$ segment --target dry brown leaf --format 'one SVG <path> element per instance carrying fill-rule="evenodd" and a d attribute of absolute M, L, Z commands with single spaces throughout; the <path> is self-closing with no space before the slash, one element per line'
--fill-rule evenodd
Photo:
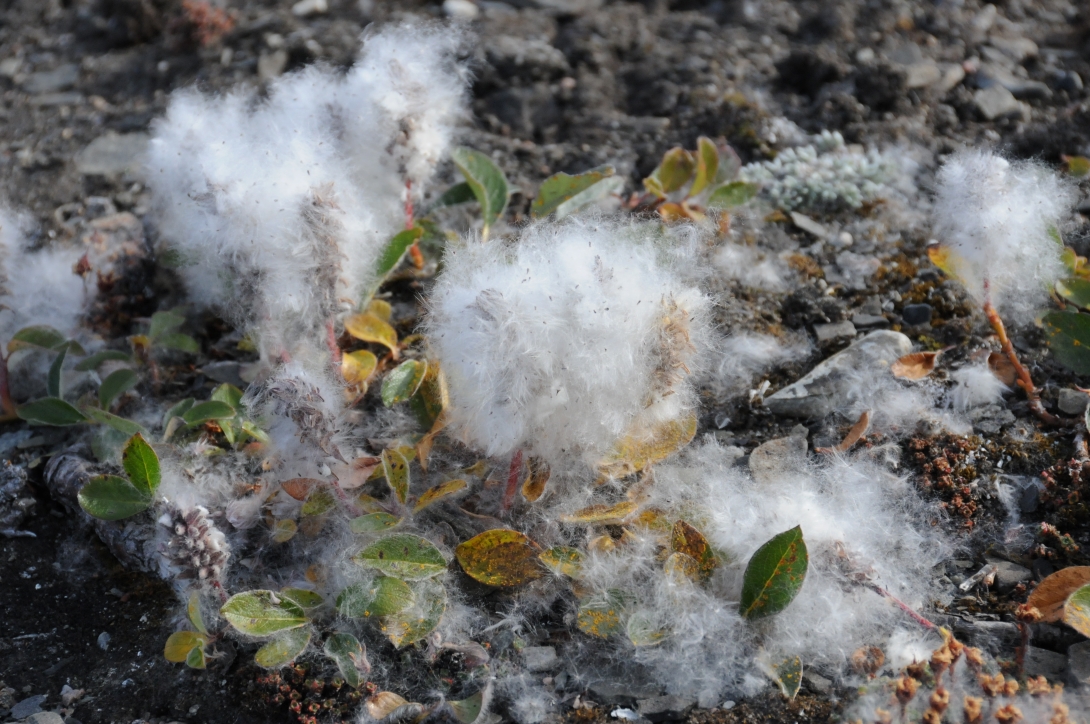
<path fill-rule="evenodd" d="M 1026 606 L 1036 608 L 1041 614 L 1041 622 L 1050 623 L 1063 620 L 1064 605 L 1069 596 L 1084 585 L 1090 584 L 1090 566 L 1075 566 L 1062 569 L 1046 577 L 1040 582 L 1027 599 Z"/>
<path fill-rule="evenodd" d="M 689 415 L 685 417 L 660 424 L 652 428 L 643 427 L 631 432 L 619 441 L 613 452 L 599 464 L 601 474 L 606 477 L 617 479 L 636 473 L 651 465 L 667 458 L 688 445 L 695 435 L 697 428 L 697 419 L 695 415 Z"/>
<path fill-rule="evenodd" d="M 522 494 L 527 501 L 534 502 L 542 496 L 551 473 L 550 467 L 543 459 L 530 456 L 527 460 L 527 477 L 522 485 Z"/>
<path fill-rule="evenodd" d="M 933 371 L 940 352 L 917 352 L 903 356 L 891 365 L 890 370 L 898 378 L 910 380 L 920 380 L 927 376 Z"/>
<path fill-rule="evenodd" d="M 816 448 L 816 452 L 826 453 L 837 452 L 842 453 L 846 452 L 865 435 L 869 428 L 870 416 L 870 411 L 868 410 L 863 412 L 857 421 L 852 427 L 842 441 L 833 448 Z"/>
<path fill-rule="evenodd" d="M 991 352 L 987 358 L 988 365 L 993 374 L 997 378 L 1010 388 L 1015 382 L 1017 374 L 1015 368 L 1006 355 L 996 352 Z"/>
<path fill-rule="evenodd" d="M 405 706 L 410 703 L 402 697 L 392 692 L 386 691 L 374 694 L 365 701 L 365 708 L 369 716 L 376 720 L 385 718 L 402 706 Z"/>
<path fill-rule="evenodd" d="M 697 575 L 690 576 L 693 580 L 704 581 L 710 578 L 718 563 L 717 559 L 708 541 L 701 532 L 683 520 L 678 520 L 673 527 L 671 535 L 671 545 L 676 552 L 684 554 L 693 560 L 697 567 L 696 571 Z"/>
<path fill-rule="evenodd" d="M 319 480 L 307 478 L 295 478 L 282 483 L 281 487 L 289 496 L 298 501 L 305 501 L 314 487 L 323 484 Z"/>
<path fill-rule="evenodd" d="M 331 467 L 334 474 L 337 478 L 341 489 L 350 490 L 362 486 L 381 463 L 381 459 L 377 457 L 361 456 L 347 463 L 334 463 Z"/>

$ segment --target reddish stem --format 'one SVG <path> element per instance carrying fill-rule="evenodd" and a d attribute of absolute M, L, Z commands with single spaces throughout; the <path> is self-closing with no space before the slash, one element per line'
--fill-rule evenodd
<path fill-rule="evenodd" d="M 414 208 L 412 200 L 412 180 L 406 180 L 405 185 L 406 190 L 405 195 L 404 211 L 405 217 L 405 229 L 412 229 L 414 225 Z"/>
<path fill-rule="evenodd" d="M 8 378 L 8 358 L 0 355 L 0 422 L 4 422 L 16 419 L 16 407 L 10 395 L 10 390 Z"/>
<path fill-rule="evenodd" d="M 502 505 L 502 511 L 506 512 L 510 509 L 514 502 L 515 495 L 518 487 L 518 483 L 522 465 L 523 453 L 521 449 L 517 449 L 513 454 L 511 459 L 508 478 Z"/>
<path fill-rule="evenodd" d="M 341 362 L 341 351 L 338 344 L 333 320 L 326 321 L 326 343 L 331 355 L 334 366 L 340 367 Z"/>
<path fill-rule="evenodd" d="M 1030 410 L 1041 420 L 1047 424 L 1058 427 L 1065 427 L 1073 425 L 1076 421 L 1062 419 L 1045 410 L 1041 401 L 1039 391 L 1036 387 L 1029 372 L 1021 363 L 1005 330 L 1004 324 L 990 300 L 983 303 L 983 311 L 998 337 L 1003 351 L 1014 368 L 1017 376 L 1017 383 L 1025 392 L 1029 405 Z"/>
<path fill-rule="evenodd" d="M 362 515 L 362 511 L 350 500 L 344 490 L 340 485 L 338 480 L 334 479 L 331 483 L 335 493 L 340 501 L 354 518 L 360 517 Z"/>
<path fill-rule="evenodd" d="M 1024 670 L 1025 656 L 1030 640 L 1030 630 L 1028 626 L 1025 622 L 1019 621 L 1017 624 L 1019 629 L 1021 644 L 1016 650 L 1016 661 L 1018 676 L 1019 680 L 1024 678 Z"/>
<path fill-rule="evenodd" d="M 220 598 L 222 603 L 223 601 L 225 604 L 229 597 L 219 580 L 214 579 L 210 582 L 213 588 L 216 592 Z"/>
<path fill-rule="evenodd" d="M 907 614 L 915 621 L 924 627 L 931 630 L 935 630 L 938 626 L 926 619 L 906 604 L 894 596 L 887 590 L 875 584 L 867 584 L 868 587 L 888 599 Z"/>

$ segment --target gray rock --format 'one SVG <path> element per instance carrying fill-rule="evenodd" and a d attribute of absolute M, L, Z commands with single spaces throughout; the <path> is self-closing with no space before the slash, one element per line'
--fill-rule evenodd
<path fill-rule="evenodd" d="M 569 15 L 578 16 L 600 9 L 604 4 L 604 0 L 530 0 L 526 2 L 520 2 L 516 4 L 523 4 L 560 15 Z"/>
<path fill-rule="evenodd" d="M 827 694 L 831 692 L 833 683 L 832 681 L 822 676 L 811 671 L 805 671 L 803 675 L 803 681 L 810 689 L 816 693 L 823 694 Z"/>
<path fill-rule="evenodd" d="M 41 704 L 47 700 L 47 695 L 35 695 L 22 700 L 15 704 L 9 715 L 14 719 L 21 720 L 26 718 L 41 711 Z"/>
<path fill-rule="evenodd" d="M 263 52 L 259 57 L 257 65 L 258 76 L 260 81 L 266 82 L 280 76 L 286 68 L 289 58 L 287 51 L 282 48 L 273 52 Z"/>
<path fill-rule="evenodd" d="M 1025 59 L 1037 56 L 1039 51 L 1037 44 L 1033 40 L 1024 37 L 1010 38 L 1005 38 L 997 36 L 993 36 L 990 40 L 990 45 L 995 48 L 1008 57 L 1018 63 L 1022 63 Z"/>
<path fill-rule="evenodd" d="M 444 14 L 450 17 L 466 19 L 472 19 L 477 17 L 480 13 L 480 9 L 477 4 L 469 0 L 444 0 L 442 7 Z"/>
<path fill-rule="evenodd" d="M 801 379 L 765 399 L 764 405 L 775 415 L 804 418 L 821 418 L 835 410 L 848 390 L 851 378 L 857 369 L 879 366 L 887 367 L 902 356 L 909 353 L 912 347 L 911 340 L 903 334 L 887 330 L 877 330 L 855 342 L 844 350 L 823 361 Z"/>
<path fill-rule="evenodd" d="M 1032 573 L 1029 569 L 1017 564 L 1008 561 L 997 559 L 989 559 L 989 563 L 995 565 L 997 570 L 995 580 L 996 587 L 1000 592 L 1004 593 L 1008 592 L 1020 583 L 1025 583 L 1032 579 Z"/>
<path fill-rule="evenodd" d="M 856 329 L 868 329 L 889 328 L 889 322 L 884 316 L 872 314 L 857 313 L 853 315 L 851 321 Z"/>
<path fill-rule="evenodd" d="M 1085 413 L 1087 407 L 1090 402 L 1090 397 L 1085 393 L 1072 389 L 1063 388 L 1059 391 L 1058 398 L 1058 406 L 1061 411 L 1070 415 L 1081 415 Z"/>
<path fill-rule="evenodd" d="M 38 712 L 25 719 L 25 724 L 65 724 L 65 720 L 58 714 L 54 712 Z"/>
<path fill-rule="evenodd" d="M 1050 679 L 1055 679 L 1061 677 L 1068 667 L 1068 656 L 1034 646 L 1027 646 L 1024 661 L 1025 676 L 1044 676 Z"/>
<path fill-rule="evenodd" d="M 1071 646 L 1067 649 L 1068 665 L 1068 680 L 1073 684 L 1082 687 L 1090 686 L 1090 641 L 1085 641 Z"/>
<path fill-rule="evenodd" d="M 30 105 L 38 107 L 74 105 L 80 105 L 83 101 L 83 95 L 78 92 L 71 91 L 67 92 L 63 92 L 43 94 L 31 97 L 29 101 Z"/>
<path fill-rule="evenodd" d="M 75 159 L 77 171 L 83 175 L 119 176 L 127 173 L 141 175 L 150 137 L 145 133 L 136 133 L 120 134 L 108 132 L 94 140 L 85 148 L 77 154 Z"/>
<path fill-rule="evenodd" d="M 300 17 L 307 17 L 328 12 L 329 6 L 327 0 L 300 0 L 293 4 L 291 10 L 293 15 Z"/>
<path fill-rule="evenodd" d="M 843 321 L 835 323 L 814 325 L 814 331 L 817 343 L 820 346 L 847 339 L 853 339 L 856 333 L 856 329 L 852 321 Z"/>
<path fill-rule="evenodd" d="M 1006 408 L 996 404 L 992 404 L 970 410 L 967 415 L 976 431 L 987 434 L 994 434 L 999 432 L 1003 426 L 1014 423 L 1017 419 L 1012 412 Z"/>
<path fill-rule="evenodd" d="M 505 35 L 501 35 L 491 40 L 485 50 L 489 62 L 500 74 L 525 76 L 535 79 L 547 79 L 570 73 L 571 68 L 564 53 L 542 39 L 529 39 Z"/>
<path fill-rule="evenodd" d="M 1019 645 L 1020 635 L 1016 624 L 1007 622 L 991 621 L 970 621 L 956 620 L 953 627 L 955 635 L 962 636 L 972 645 L 994 654 L 1010 650 L 1014 646 Z"/>
<path fill-rule="evenodd" d="M 805 465 L 807 450 L 807 440 L 805 436 L 793 436 L 771 440 L 760 445 L 749 455 L 749 466 L 752 474 L 758 483 L 770 483 L 788 473 L 800 471 Z"/>
<path fill-rule="evenodd" d="M 998 84 L 1010 91 L 1015 98 L 1022 100 L 1051 98 L 1053 92 L 1045 83 L 1018 76 L 1007 69 L 993 64 L 988 64 L 981 67 L 974 77 L 974 81 L 979 88 L 989 88 Z"/>
<path fill-rule="evenodd" d="M 640 715 L 652 722 L 673 721 L 684 720 L 696 706 L 697 701 L 691 698 L 676 696 L 662 696 L 649 699 L 643 699 L 638 702 L 638 710 Z"/>
<path fill-rule="evenodd" d="M 525 667 L 532 672 L 543 672 L 552 670 L 560 663 L 554 647 L 550 646 L 534 646 L 524 648 L 521 653 Z"/>
<path fill-rule="evenodd" d="M 904 67 L 906 78 L 906 87 L 910 89 L 925 88 L 934 85 L 943 79 L 943 72 L 937 64 L 931 60 L 925 60 L 905 66 Z"/>
<path fill-rule="evenodd" d="M 11 57 L 0 61 L 0 77 L 13 78 L 18 74 L 22 66 L 22 59 L 17 57 Z"/>
<path fill-rule="evenodd" d="M 41 71 L 29 74 L 22 85 L 24 91 L 34 95 L 60 92 L 72 88 L 79 80 L 80 73 L 79 64 L 64 64 L 51 71 Z"/>
<path fill-rule="evenodd" d="M 1056 83 L 1058 89 L 1069 93 L 1073 93 L 1082 90 L 1084 86 L 1081 76 L 1075 71 L 1067 71 L 1057 78 Z"/>
<path fill-rule="evenodd" d="M 948 63 L 939 65 L 943 76 L 933 85 L 934 90 L 940 95 L 944 95 L 960 84 L 966 75 L 964 68 L 961 63 Z"/>
<path fill-rule="evenodd" d="M 635 707 L 638 700 L 651 700 L 661 695 L 661 689 L 655 687 L 627 684 L 621 684 L 612 680 L 604 680 L 590 684 L 587 690 L 591 699 L 597 703 L 610 706 Z"/>
<path fill-rule="evenodd" d="M 912 326 L 929 323 L 931 319 L 933 310 L 930 304 L 923 303 L 921 304 L 911 304 L 904 307 L 902 311 L 902 317 L 905 324 Z"/>
<path fill-rule="evenodd" d="M 227 360 L 209 363 L 200 369 L 200 372 L 209 378 L 217 382 L 226 383 L 231 384 L 242 389 L 246 389 L 247 383 L 243 379 L 240 372 L 241 368 L 240 362 Z"/>
<path fill-rule="evenodd" d="M 974 102 L 978 110 L 985 119 L 989 121 L 1011 118 L 1024 118 L 1028 116 L 1028 110 L 1014 96 L 1011 92 L 1001 85 L 999 84 L 977 91 L 973 94 Z"/>
<path fill-rule="evenodd" d="M 819 239 L 824 239 L 828 234 L 826 227 L 815 220 L 803 214 L 792 211 L 790 215 L 793 224 L 798 228 L 810 234 Z"/>

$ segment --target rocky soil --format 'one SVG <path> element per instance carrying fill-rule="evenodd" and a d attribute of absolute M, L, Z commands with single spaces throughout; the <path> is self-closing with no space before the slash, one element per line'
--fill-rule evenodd
<path fill-rule="evenodd" d="M 9 0 L 0 11 L 0 195 L 37 216 L 43 244 L 84 234 L 99 220 L 128 211 L 143 223 L 123 230 L 137 243 L 156 238 L 141 163 L 150 127 L 174 89 L 195 85 L 212 91 L 241 83 L 258 84 L 309 63 L 350 65 L 365 26 L 406 16 L 455 17 L 473 34 L 466 45 L 476 76 L 464 143 L 491 153 L 519 189 L 507 221 L 522 221 L 539 183 L 552 173 L 612 164 L 635 190 L 670 146 L 694 147 L 697 136 L 724 137 L 746 161 L 767 157 L 791 121 L 804 131 L 838 130 L 849 143 L 902 148 L 920 168 L 917 183 L 926 191 L 938 158 L 964 145 L 988 144 L 1058 165 L 1062 155 L 1090 154 L 1090 7 L 1072 0 L 943 1 L 697 0 L 610 2 L 603 0 L 447 0 L 443 3 L 371 0 L 227 0 L 231 28 L 222 32 L 191 3 L 162 0 Z M 121 567 L 78 516 L 50 498 L 41 480 L 45 464 L 66 442 L 65 432 L 16 424 L 0 429 L 0 456 L 26 467 L 30 480 L 0 490 L 0 505 L 26 512 L 11 519 L 27 536 L 0 539 L 0 720 L 57 721 L 36 711 L 60 712 L 70 722 L 262 722 L 294 720 L 241 655 L 197 673 L 165 662 L 160 653 L 177 611 L 167 585 Z M 1061 565 L 1088 562 L 1090 527 L 1071 436 L 1041 430 L 1017 393 L 1004 404 L 979 412 L 970 438 L 913 434 L 902 445 L 902 459 L 928 494 L 947 502 L 947 526 L 963 545 L 936 575 L 948 593 L 926 614 L 1000 658 L 1011 659 L 1019 639 L 1012 612 L 1034 582 Z M 898 329 L 925 350 L 978 341 L 990 333 L 984 320 L 926 259 L 926 235 L 893 228 L 853 241 L 837 234 L 850 220 L 834 216 L 779 224 L 763 243 L 773 250 L 807 250 L 794 289 L 770 293 L 723 281 L 717 320 L 734 331 L 798 332 L 814 339 L 816 353 L 773 372 L 768 397 L 867 332 Z M 801 697 L 788 705 L 775 694 L 699 710 L 686 700 L 644 704 L 607 683 L 565 695 L 570 721 L 601 721 L 620 705 L 694 722 L 828 721 L 852 692 L 817 670 L 806 675 Z M 802 434 L 813 448 L 836 444 L 853 421 L 836 419 L 798 429 L 799 421 L 757 398 L 721 400 L 701 426 L 749 455 L 767 440 Z M 1025 671 L 1062 679 L 1090 675 L 1090 647 L 1070 629 L 1036 625 Z M 1031 326 L 1013 335 L 1052 409 L 1078 415 L 1086 400 L 1069 389 L 1082 382 L 1052 362 L 1040 332 Z M 1048 486 L 1020 485 L 1018 508 L 1028 527 L 1047 520 L 1058 532 L 1031 545 L 1006 545 L 995 537 L 1006 514 L 990 483 L 1000 474 L 1031 482 L 1044 473 Z M 111 292 L 122 300 L 99 321 L 119 335 L 177 291 L 161 273 Z M 984 566 L 996 565 L 993 586 L 958 587 Z M 878 260 L 858 284 L 847 251 Z M 1083 255 L 1090 251 L 1090 226 L 1066 239 Z M 211 382 L 208 374 L 189 369 L 183 383 L 197 390 Z M 943 357 L 937 376 L 965 359 L 956 347 Z"/>

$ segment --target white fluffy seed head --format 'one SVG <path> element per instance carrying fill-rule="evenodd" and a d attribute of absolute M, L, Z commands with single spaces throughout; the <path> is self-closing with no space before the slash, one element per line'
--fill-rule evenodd
<path fill-rule="evenodd" d="M 692 267 L 697 248 L 695 232 L 684 230 L 665 236 L 644 225 L 571 220 L 562 224 L 530 226 L 511 247 L 501 240 L 479 241 L 474 239 L 447 253 L 444 271 L 431 298 L 427 330 L 433 352 L 446 373 L 451 393 L 451 426 L 468 444 L 491 455 L 506 455 L 519 448 L 544 459 L 556 469 L 573 460 L 596 463 L 633 424 L 662 422 L 687 412 L 697 404 L 691 378 L 709 337 L 708 299 L 684 277 L 683 268 Z"/>
<path fill-rule="evenodd" d="M 186 284 L 195 302 L 217 307 L 259 338 L 262 352 L 271 358 L 321 341 L 326 325 L 353 308 L 374 279 L 375 260 L 388 239 L 404 225 L 406 184 L 418 194 L 445 153 L 464 109 L 465 75 L 454 62 L 455 43 L 439 27 L 400 25 L 381 31 L 366 40 L 359 64 L 344 77 L 324 68 L 310 68 L 275 81 L 262 102 L 245 90 L 214 98 L 189 89 L 174 95 L 164 119 L 157 123 L 149 157 L 149 174 L 159 208 L 163 238 L 178 251 Z"/>
<path fill-rule="evenodd" d="M 1063 272 L 1061 257 L 1062 245 L 1055 236 L 1062 221 L 1069 213 L 1074 200 L 1072 185 L 1042 165 L 1027 161 L 1009 161 L 990 151 L 970 150 L 961 152 L 948 159 L 940 170 L 933 213 L 934 229 L 937 238 L 958 256 L 956 273 L 971 294 L 981 303 L 990 301 L 1014 321 L 1026 322 L 1045 302 L 1052 285 Z"/>
<path fill-rule="evenodd" d="M 1008 387 L 994 374 L 986 362 L 971 364 L 953 372 L 951 378 L 955 384 L 948 393 L 951 405 L 957 410 L 966 410 L 977 407 L 1002 402 L 1004 393 L 1009 391 Z"/>

